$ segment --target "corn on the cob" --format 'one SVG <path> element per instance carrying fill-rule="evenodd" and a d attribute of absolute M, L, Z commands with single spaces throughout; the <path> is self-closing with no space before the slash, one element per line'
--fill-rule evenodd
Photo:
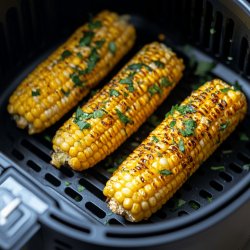
<path fill-rule="evenodd" d="M 216 79 L 205 84 L 196 91 L 191 94 L 180 106 L 174 106 L 168 114 L 164 121 L 145 139 L 141 145 L 137 147 L 119 167 L 107 183 L 104 189 L 104 195 L 108 197 L 108 205 L 113 212 L 122 215 L 128 220 L 134 222 L 149 218 L 150 216 L 162 207 L 194 172 L 215 150 L 230 134 L 244 117 L 246 113 L 247 107 L 246 99 L 243 93 L 236 90 L 220 80 Z"/>
<path fill-rule="evenodd" d="M 67 121 L 57 132 L 53 140 L 53 146 L 54 152 L 52 156 L 52 162 L 57 168 L 67 163 L 72 169 L 80 171 L 93 166 L 112 152 L 128 138 L 132 133 L 136 131 L 139 127 L 153 112 L 162 102 L 180 79 L 184 68 L 182 59 L 178 59 L 174 53 L 164 45 L 156 42 L 154 42 L 144 47 L 108 84 L 87 103 L 81 109 L 79 108 L 72 118 Z"/>
<path fill-rule="evenodd" d="M 93 20 L 81 27 L 61 46 L 54 52 L 31 73 L 17 88 L 9 99 L 8 111 L 15 119 L 18 127 L 23 128 L 28 128 L 30 134 L 37 133 L 42 131 L 56 122 L 85 96 L 88 94 L 89 90 L 97 84 L 100 80 L 104 78 L 107 74 L 128 51 L 134 43 L 135 39 L 135 28 L 127 22 L 127 16 L 119 16 L 115 13 L 107 11 L 103 11 L 96 16 Z"/>

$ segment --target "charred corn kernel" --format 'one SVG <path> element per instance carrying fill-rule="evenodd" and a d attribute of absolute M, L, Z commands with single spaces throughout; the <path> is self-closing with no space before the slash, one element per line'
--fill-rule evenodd
<path fill-rule="evenodd" d="M 176 55 L 164 45 L 160 43 L 154 42 L 144 47 L 108 84 L 81 108 L 78 108 L 76 112 L 57 132 L 53 140 L 53 146 L 52 163 L 57 167 L 64 165 L 69 165 L 73 170 L 81 171 L 93 166 L 115 150 L 121 144 L 133 133 L 138 129 L 140 125 L 144 122 L 165 99 L 181 78 L 184 67 L 182 59 L 178 59 Z M 75 152 L 72 156 L 70 151 L 63 146 L 57 144 L 58 138 L 62 138 L 62 141 L 66 141 L 67 136 L 74 137 L 75 134 L 79 135 L 79 139 L 83 147 L 83 152 L 86 156 L 86 160 L 79 159 L 81 164 L 74 165 L 69 163 L 70 159 L 75 156 Z M 159 164 L 167 164 L 163 158 Z M 73 131 L 74 126 L 81 128 Z M 179 74 L 173 74 L 174 69 Z M 68 132 L 66 137 L 65 132 Z"/>
<path fill-rule="evenodd" d="M 18 127 L 25 129 L 27 127 L 30 134 L 39 133 L 56 122 L 85 96 L 89 93 L 90 89 L 100 82 L 107 74 L 129 50 L 135 42 L 135 30 L 133 26 L 128 23 L 126 16 L 119 16 L 115 13 L 107 11 L 103 11 L 96 16 L 93 20 L 81 27 L 62 45 L 43 62 L 25 79 L 20 84 L 9 99 L 8 112 L 12 115 L 16 122 Z M 112 49 L 109 45 L 112 44 Z"/>
<path fill-rule="evenodd" d="M 143 219 L 147 219 L 154 213 L 162 207 L 184 183 L 196 170 L 215 150 L 230 134 L 244 117 L 247 110 L 247 103 L 244 94 L 218 79 L 216 79 L 205 84 L 195 91 L 179 106 L 174 106 L 171 111 L 167 114 L 165 119 L 128 157 L 119 167 L 107 183 L 103 192 L 108 201 L 108 205 L 113 212 L 122 215 L 129 221 L 136 222 Z M 126 206 L 124 206 L 125 196 L 121 196 L 116 200 L 117 193 L 121 193 L 127 185 L 133 191 L 132 200 L 133 204 L 125 202 Z M 165 146 L 159 150 L 157 145 L 164 142 Z M 152 138 L 157 138 L 157 141 L 152 142 Z M 147 157 L 147 163 L 143 162 Z M 127 178 L 128 174 L 132 178 Z M 148 155 L 152 155 L 149 159 Z"/>

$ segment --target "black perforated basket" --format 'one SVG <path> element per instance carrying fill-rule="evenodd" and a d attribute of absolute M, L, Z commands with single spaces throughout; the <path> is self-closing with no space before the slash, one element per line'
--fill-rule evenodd
<path fill-rule="evenodd" d="M 4 233 L 9 230 L 0 228 L 0 248 L 17 249 L 26 244 L 28 249 L 56 249 L 60 250 L 77 249 L 111 249 L 115 248 L 162 249 L 242 249 L 250 237 L 250 194 L 249 189 L 250 139 L 250 112 L 238 128 L 183 186 L 166 205 L 147 221 L 134 224 L 126 221 L 121 217 L 112 213 L 107 207 L 102 191 L 105 184 L 112 174 L 108 171 L 110 160 L 125 157 L 141 142 L 154 127 L 150 120 L 111 156 L 93 168 L 79 174 L 67 168 L 57 169 L 50 165 L 51 142 L 49 140 L 64 121 L 72 115 L 73 110 L 59 122 L 41 134 L 32 136 L 17 128 L 7 112 L 6 107 L 10 95 L 23 78 L 31 71 L 77 28 L 88 19 L 88 13 L 95 13 L 103 9 L 108 9 L 123 13 L 129 13 L 132 17 L 131 21 L 137 29 L 137 42 L 132 50 L 100 85 L 101 86 L 111 78 L 127 60 L 133 56 L 144 44 L 158 39 L 159 34 L 164 34 L 166 38 L 164 42 L 184 58 L 187 68 L 183 79 L 155 114 L 161 119 L 171 106 L 184 99 L 192 90 L 192 84 L 196 80 L 189 66 L 188 54 L 192 54 L 200 61 L 215 61 L 217 66 L 212 73 L 212 77 L 218 77 L 230 82 L 238 81 L 250 101 L 250 94 L 250 5 L 248 1 L 183 0 L 155 1 L 121 1 L 39 0 L 9 0 L 0 2 L 0 160 L 0 188 L 6 188 L 16 196 L 20 195 L 23 199 L 19 209 L 30 209 L 34 223 L 22 227 L 11 237 L 4 238 Z M 222 166 L 218 172 L 213 166 Z M 17 187 L 11 178 L 21 185 Z M 13 220 L 9 229 L 15 226 Z M 32 192 L 39 200 L 35 198 L 28 191 Z M 185 49 L 189 44 L 189 52 Z"/>

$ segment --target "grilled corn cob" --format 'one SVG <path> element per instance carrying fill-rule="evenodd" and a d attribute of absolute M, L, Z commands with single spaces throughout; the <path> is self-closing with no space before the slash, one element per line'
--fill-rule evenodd
<path fill-rule="evenodd" d="M 93 166 L 112 152 L 128 138 L 132 133 L 136 131 L 139 127 L 153 112 L 162 102 L 180 79 L 184 68 L 182 59 L 178 59 L 174 53 L 164 45 L 156 42 L 154 42 L 144 47 L 109 83 L 86 104 L 82 108 L 78 108 L 74 116 L 65 123 L 57 132 L 53 140 L 53 146 L 54 152 L 52 156 L 52 163 L 57 167 L 67 164 L 72 168 L 79 171 L 86 169 Z"/>
<path fill-rule="evenodd" d="M 104 78 L 107 74 L 128 51 L 134 43 L 135 39 L 135 30 L 133 26 L 127 23 L 127 16 L 119 16 L 115 13 L 107 11 L 103 11 L 96 16 L 93 20 L 81 27 L 61 46 L 32 72 L 17 88 L 9 99 L 8 112 L 13 115 L 18 127 L 23 128 L 28 128 L 30 134 L 37 133 L 42 131 L 56 122 L 85 96 L 88 94 L 89 90 L 97 84 L 100 80 Z"/>
<path fill-rule="evenodd" d="M 145 139 L 141 145 L 137 147 L 119 167 L 107 183 L 104 189 L 104 195 L 107 196 L 108 205 L 113 212 L 122 215 L 128 220 L 134 222 L 149 218 L 150 216 L 162 207 L 195 171 L 215 150 L 230 134 L 244 117 L 246 113 L 247 107 L 246 99 L 244 94 L 218 79 L 216 79 L 203 85 L 189 97 L 179 106 L 174 106 L 166 116 L 165 120 Z"/>

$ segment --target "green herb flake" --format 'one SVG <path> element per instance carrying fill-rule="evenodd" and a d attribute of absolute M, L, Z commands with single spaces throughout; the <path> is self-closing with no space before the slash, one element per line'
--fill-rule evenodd
<path fill-rule="evenodd" d="M 175 199 L 175 204 L 173 208 L 171 208 L 171 212 L 172 210 L 173 212 L 182 207 L 186 204 L 186 201 L 182 199 L 177 199 L 176 201 Z"/>
<path fill-rule="evenodd" d="M 222 89 L 219 90 L 223 93 L 226 93 L 230 90 L 232 89 L 230 88 L 224 88 Z"/>
<path fill-rule="evenodd" d="M 173 106 L 172 106 L 170 111 L 167 113 L 166 112 L 165 118 L 170 117 L 168 116 L 173 115 L 176 110 L 178 110 L 179 105 L 177 104 Z"/>
<path fill-rule="evenodd" d="M 214 28 L 210 28 L 210 34 L 212 35 L 216 33 L 216 30 Z"/>
<path fill-rule="evenodd" d="M 160 175 L 169 176 L 167 175 L 172 175 L 173 174 L 170 170 L 164 169 L 163 170 L 159 170 Z"/>
<path fill-rule="evenodd" d="M 159 140 L 156 136 L 152 136 L 151 140 L 152 138 L 152 142 L 153 141 L 157 143 L 159 142 Z"/>
<path fill-rule="evenodd" d="M 52 140 L 51 136 L 47 135 L 44 135 L 44 139 L 49 142 L 53 141 Z"/>
<path fill-rule="evenodd" d="M 172 120 L 169 125 L 172 130 L 176 124 L 176 120 Z"/>
<path fill-rule="evenodd" d="M 104 110 L 100 109 L 101 110 L 95 110 L 93 113 L 93 118 L 99 118 L 103 117 L 103 116 L 106 112 Z"/>
<path fill-rule="evenodd" d="M 218 130 L 223 131 L 224 131 L 228 126 L 230 122 L 228 120 L 227 122 L 220 125 L 220 129 Z"/>
<path fill-rule="evenodd" d="M 100 39 L 102 40 L 99 40 L 95 42 L 97 50 L 98 49 L 100 49 L 102 47 L 106 40 L 104 39 Z"/>
<path fill-rule="evenodd" d="M 184 142 L 181 138 L 178 144 L 179 149 L 183 154 L 185 151 L 185 149 Z"/>
<path fill-rule="evenodd" d="M 149 66 L 143 63 L 134 63 L 136 64 L 132 64 L 128 66 L 128 69 L 134 71 L 140 70 L 143 66 L 144 67 L 149 71 L 152 71 L 152 68 Z"/>
<path fill-rule="evenodd" d="M 61 54 L 61 58 L 63 61 L 66 57 L 67 58 L 72 55 L 72 52 L 68 50 L 66 50 Z"/>
<path fill-rule="evenodd" d="M 90 128 L 91 127 L 90 123 L 89 123 L 85 121 L 93 117 L 93 114 L 91 114 L 83 112 L 81 108 L 79 107 L 78 107 L 76 112 L 75 114 L 74 123 L 76 123 L 81 130 Z"/>
<path fill-rule="evenodd" d="M 185 137 L 189 136 L 194 135 L 195 129 L 197 126 L 196 122 L 194 120 L 190 119 L 188 120 L 187 120 L 183 122 L 184 128 L 185 129 L 181 129 L 180 132 L 184 137 Z"/>
<path fill-rule="evenodd" d="M 207 200 L 210 204 L 213 200 L 213 198 L 211 197 L 207 197 Z"/>
<path fill-rule="evenodd" d="M 249 171 L 250 169 L 250 164 L 246 164 L 242 166 L 242 169 L 246 171 Z"/>
<path fill-rule="evenodd" d="M 83 59 L 83 55 L 79 52 L 77 53 L 77 57 L 78 57 L 82 60 Z"/>
<path fill-rule="evenodd" d="M 70 94 L 70 89 L 69 91 L 65 91 L 65 90 L 61 88 L 61 92 L 63 93 L 63 96 L 64 94 L 67 98 Z"/>
<path fill-rule="evenodd" d="M 118 167 L 111 167 L 113 168 L 109 168 L 108 167 L 107 172 L 112 173 L 114 173 L 117 168 Z"/>
<path fill-rule="evenodd" d="M 194 74 L 198 76 L 203 77 L 205 76 L 215 68 L 216 64 L 213 62 L 201 61 L 196 62 L 198 63 L 195 71 Z"/>
<path fill-rule="evenodd" d="M 121 122 L 125 124 L 125 125 L 129 123 L 132 123 L 132 121 L 124 114 L 118 109 L 115 109 L 116 113 L 118 116 Z"/>
<path fill-rule="evenodd" d="M 134 89 L 132 77 L 131 75 L 125 78 L 120 80 L 119 82 L 122 84 L 127 84 L 128 85 L 128 89 L 130 92 L 134 92 Z"/>
<path fill-rule="evenodd" d="M 67 187 L 71 185 L 71 183 L 67 181 L 65 181 L 65 186 L 67 186 Z"/>
<path fill-rule="evenodd" d="M 176 110 L 183 115 L 194 113 L 196 112 L 196 111 L 192 105 L 183 105 L 179 106 Z"/>
<path fill-rule="evenodd" d="M 127 91 L 126 93 L 125 91 L 123 95 L 125 96 L 123 97 L 125 97 L 129 96 L 128 95 Z"/>
<path fill-rule="evenodd" d="M 84 31 L 84 36 L 80 39 L 79 44 L 80 47 L 87 46 L 89 46 L 94 36 L 94 32 L 90 31 L 86 31 L 85 33 Z"/>
<path fill-rule="evenodd" d="M 84 186 L 80 185 L 78 185 L 78 189 L 77 187 L 78 192 L 84 192 L 82 191 L 86 188 Z"/>
<path fill-rule="evenodd" d="M 250 139 L 246 133 L 240 133 L 239 136 L 240 140 L 243 141 L 249 141 Z"/>
<path fill-rule="evenodd" d="M 156 94 L 161 94 L 162 92 L 161 88 L 156 84 L 154 84 L 148 88 L 148 91 L 150 94 L 152 96 Z"/>
<path fill-rule="evenodd" d="M 116 53 L 117 47 L 115 43 L 116 42 L 111 41 L 108 46 L 110 52 L 114 55 Z"/>
<path fill-rule="evenodd" d="M 198 210 L 200 207 L 200 206 L 197 202 L 191 201 L 189 203 L 190 207 L 194 209 L 194 210 Z"/>
<path fill-rule="evenodd" d="M 96 20 L 96 21 L 91 20 L 88 25 L 88 27 L 91 31 L 92 30 L 102 27 L 102 22 L 100 20 Z"/>
<path fill-rule="evenodd" d="M 32 90 L 32 93 L 31 93 L 33 97 L 35 96 L 39 96 L 40 94 L 40 89 L 35 89 L 37 90 Z"/>
<path fill-rule="evenodd" d="M 225 154 L 230 154 L 234 151 L 230 150 L 223 150 L 222 153 Z"/>
<path fill-rule="evenodd" d="M 93 48 L 91 51 L 91 53 L 88 60 L 88 66 L 86 70 L 86 73 L 88 73 L 92 72 L 95 66 L 100 59 L 100 57 L 96 49 L 97 48 Z"/>
<path fill-rule="evenodd" d="M 225 171 L 225 167 L 223 166 L 213 166 L 209 168 L 212 170 L 215 171 Z"/>
<path fill-rule="evenodd" d="M 233 82 L 235 83 L 231 83 L 231 84 L 233 87 L 235 91 L 242 91 L 242 87 L 239 83 L 238 81 Z"/>
<path fill-rule="evenodd" d="M 110 97 L 114 96 L 117 97 L 121 94 L 116 90 L 114 89 L 110 89 L 109 93 Z"/>
<path fill-rule="evenodd" d="M 164 68 L 165 64 L 158 60 L 156 60 L 152 62 L 156 65 L 156 67 L 160 68 Z"/>
<path fill-rule="evenodd" d="M 76 195 L 74 198 L 75 201 L 79 202 L 83 199 L 82 198 L 80 195 Z"/>
<path fill-rule="evenodd" d="M 160 80 L 160 85 L 163 87 L 168 87 L 173 85 L 168 79 L 167 77 L 162 77 Z"/>
<path fill-rule="evenodd" d="M 77 87 L 82 87 L 83 85 L 83 81 L 81 81 L 78 74 L 76 73 L 72 73 L 70 76 L 70 77 L 72 81 L 75 85 Z"/>

